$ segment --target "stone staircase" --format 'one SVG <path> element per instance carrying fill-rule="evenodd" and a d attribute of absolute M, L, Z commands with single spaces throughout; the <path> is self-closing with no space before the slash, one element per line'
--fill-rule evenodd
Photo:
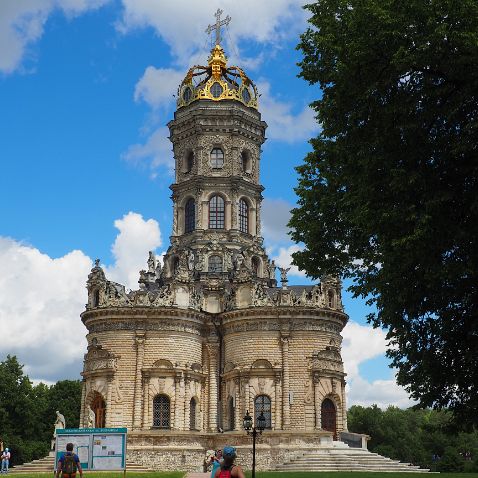
<path fill-rule="evenodd" d="M 334 442 L 330 445 L 322 445 L 318 448 L 312 451 L 307 452 L 293 459 L 289 462 L 275 467 L 275 471 L 306 471 L 323 472 L 346 471 L 381 472 L 429 472 L 429 469 L 421 469 L 420 467 L 390 459 L 361 448 L 353 448 L 341 442 Z"/>
<path fill-rule="evenodd" d="M 54 464 L 55 458 L 53 454 L 41 459 L 35 460 L 31 462 L 16 466 L 9 469 L 9 474 L 18 474 L 41 473 L 53 473 L 54 468 Z M 142 472 L 146 472 L 153 471 L 143 466 L 127 461 L 126 467 L 127 471 Z"/>

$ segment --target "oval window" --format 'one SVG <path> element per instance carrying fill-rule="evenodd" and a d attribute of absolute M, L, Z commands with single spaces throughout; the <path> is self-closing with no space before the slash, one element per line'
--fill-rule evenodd
<path fill-rule="evenodd" d="M 185 102 L 189 102 L 192 96 L 192 91 L 190 87 L 186 87 L 183 92 L 183 96 L 182 94 L 183 99 Z"/>
<path fill-rule="evenodd" d="M 217 82 L 214 82 L 210 89 L 211 93 L 214 98 L 219 98 L 221 95 L 223 91 L 223 87 Z"/>

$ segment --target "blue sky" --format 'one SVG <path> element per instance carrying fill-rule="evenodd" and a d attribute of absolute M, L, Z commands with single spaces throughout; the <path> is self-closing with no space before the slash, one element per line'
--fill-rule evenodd
<path fill-rule="evenodd" d="M 320 95 L 319 89 L 298 78 L 300 54 L 295 48 L 300 34 L 306 27 L 307 13 L 301 9 L 301 1 L 291 0 L 201 2 L 158 0 L 1 0 L 0 7 L 0 150 L 2 169 L 0 181 L 0 328 L 9 331 L 0 348 L 0 360 L 8 353 L 17 355 L 32 379 L 48 381 L 78 377 L 85 348 L 85 330 L 79 318 L 86 299 L 85 283 L 93 258 L 100 257 L 109 277 L 134 287 L 151 248 L 159 255 L 167 248 L 172 221 L 169 185 L 172 181 L 172 155 L 166 128 L 175 108 L 173 94 L 190 65 L 205 64 L 211 40 L 204 32 L 218 6 L 233 17 L 223 41 L 230 64 L 241 66 L 258 85 L 261 95 L 259 107 L 269 127 L 261 161 L 261 177 L 264 187 L 263 232 L 270 255 L 281 265 L 288 266 L 291 253 L 298 247 L 289 241 L 285 225 L 295 201 L 293 189 L 297 180 L 295 169 L 310 148 L 307 140 L 319 131 L 308 104 Z M 344 293 L 344 302 L 351 321 L 344 331 L 343 354 L 349 378 L 349 403 L 409 406 L 406 393 L 394 383 L 393 373 L 383 355 L 386 346 L 383 331 L 371 329 L 364 320 L 368 307 Z M 61 338 L 65 329 L 73 331 L 75 341 L 66 351 Z M 309 280 L 293 268 L 290 283 L 303 283 Z"/>

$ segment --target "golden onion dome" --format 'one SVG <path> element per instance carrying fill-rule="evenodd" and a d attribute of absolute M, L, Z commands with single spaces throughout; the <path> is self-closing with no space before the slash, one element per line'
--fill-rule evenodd
<path fill-rule="evenodd" d="M 227 59 L 220 44 L 216 44 L 212 50 L 208 62 L 208 66 L 201 66 L 197 65 L 190 68 L 185 78 L 182 82 L 178 90 L 177 103 L 178 108 L 188 105 L 196 100 L 207 99 L 215 101 L 230 100 L 235 100 L 240 102 L 249 107 L 258 109 L 258 93 L 257 88 L 253 82 L 247 76 L 242 69 L 236 66 L 227 67 Z"/>

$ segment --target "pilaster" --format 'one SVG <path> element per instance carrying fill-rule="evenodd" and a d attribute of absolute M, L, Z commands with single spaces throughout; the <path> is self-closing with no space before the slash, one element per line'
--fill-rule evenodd
<path fill-rule="evenodd" d="M 282 347 L 282 355 L 283 377 L 283 388 L 282 392 L 283 400 L 282 398 L 283 406 L 282 414 L 283 416 L 283 426 L 282 428 L 286 430 L 290 428 L 290 402 L 289 398 L 290 388 L 290 382 L 289 359 L 289 335 L 282 334 L 280 339 Z"/>
<path fill-rule="evenodd" d="M 135 338 L 136 356 L 135 381 L 134 394 L 133 424 L 133 428 L 141 428 L 142 410 L 142 371 L 144 359 L 145 334 L 136 334 Z"/>

